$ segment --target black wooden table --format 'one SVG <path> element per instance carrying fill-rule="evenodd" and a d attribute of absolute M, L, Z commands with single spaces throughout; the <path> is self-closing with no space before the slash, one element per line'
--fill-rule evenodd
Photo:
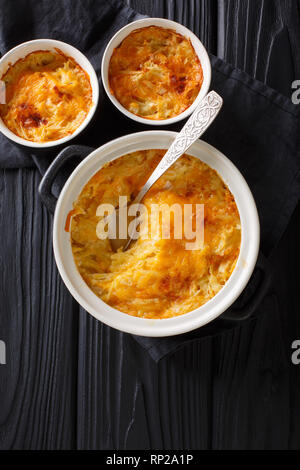
<path fill-rule="evenodd" d="M 232 330 L 211 338 L 204 338 L 156 364 L 144 350 L 129 336 L 106 327 L 84 312 L 72 298 L 61 281 L 53 258 L 51 237 L 52 217 L 41 204 L 37 192 L 40 177 L 37 169 L 2 170 L 0 182 L 0 209 L 1 226 L 6 225 L 6 238 L 1 237 L 0 250 L 1 269 L 0 298 L 0 338 L 7 344 L 7 364 L 0 367 L 0 448 L 5 449 L 234 449 L 300 449 L 300 368 L 291 363 L 291 342 L 300 337 L 299 291 L 300 287 L 300 207 L 295 213 L 283 238 L 271 257 L 275 272 L 274 283 L 278 298 L 278 308 L 269 311 L 264 303 L 255 318 Z M 196 33 L 211 52 L 286 95 L 291 96 L 291 82 L 300 78 L 300 0 L 157 0 L 151 1 L 129 0 L 129 4 L 141 13 L 173 19 L 183 23 Z"/>

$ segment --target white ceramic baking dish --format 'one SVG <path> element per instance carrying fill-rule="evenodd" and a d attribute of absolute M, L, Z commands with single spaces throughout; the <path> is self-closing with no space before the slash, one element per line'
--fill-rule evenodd
<path fill-rule="evenodd" d="M 194 33 L 184 26 L 176 22 L 167 19 L 157 18 L 147 18 L 135 21 L 127 25 L 118 31 L 113 37 L 108 44 L 103 55 L 101 71 L 102 80 L 104 88 L 109 98 L 119 111 L 128 117 L 138 122 L 148 125 L 160 126 L 172 124 L 186 118 L 191 114 L 207 93 L 209 89 L 211 81 L 211 66 L 208 54 L 202 43 Z M 111 56 L 114 50 L 132 31 L 149 26 L 157 26 L 174 30 L 190 40 L 199 59 L 203 70 L 203 84 L 197 97 L 190 107 L 180 114 L 171 118 L 163 120 L 154 120 L 143 118 L 132 113 L 125 108 L 121 104 L 110 91 L 108 76 L 109 65 Z"/>
<path fill-rule="evenodd" d="M 26 42 L 19 45 L 7 52 L 0 60 L 0 79 L 6 72 L 10 65 L 25 57 L 29 54 L 35 51 L 50 51 L 55 52 L 56 48 L 61 50 L 66 55 L 73 58 L 79 65 L 89 76 L 92 89 L 92 105 L 90 110 L 83 122 L 72 134 L 58 140 L 40 143 L 29 141 L 18 136 L 9 130 L 0 117 L 0 132 L 17 144 L 28 147 L 40 149 L 57 146 L 66 143 L 81 133 L 91 120 L 95 112 L 99 98 L 99 85 L 97 76 L 93 67 L 87 58 L 77 49 L 69 44 L 57 40 L 47 39 L 37 39 Z"/>
<path fill-rule="evenodd" d="M 217 150 L 203 141 L 198 141 L 186 152 L 200 159 L 217 171 L 227 185 L 234 196 L 240 214 L 242 229 L 242 236 L 240 254 L 234 271 L 227 283 L 216 296 L 204 305 L 189 313 L 173 318 L 157 320 L 139 318 L 125 314 L 111 307 L 105 303 L 93 293 L 83 280 L 76 267 L 71 250 L 70 234 L 65 231 L 65 225 L 67 216 L 83 187 L 87 183 L 94 173 L 98 171 L 104 163 L 111 161 L 125 154 L 138 150 L 160 148 L 165 149 L 169 147 L 176 134 L 169 131 L 146 131 L 122 137 L 110 142 L 95 150 L 83 160 L 70 176 L 62 190 L 57 203 L 54 217 L 53 238 L 54 254 L 59 271 L 67 287 L 78 303 L 97 319 L 110 326 L 122 331 L 139 335 L 153 337 L 160 337 L 181 334 L 200 327 L 216 318 L 228 309 L 242 292 L 248 282 L 256 264 L 259 249 L 260 229 L 258 214 L 252 194 L 244 178 L 230 160 Z M 55 173 L 61 165 L 64 158 L 73 154 L 72 146 L 61 152 L 48 171 L 40 187 L 40 191 L 43 195 L 46 185 L 50 186 Z"/>

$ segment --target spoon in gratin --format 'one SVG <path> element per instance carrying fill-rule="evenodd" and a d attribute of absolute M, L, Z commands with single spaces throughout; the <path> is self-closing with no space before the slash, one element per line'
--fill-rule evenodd
<path fill-rule="evenodd" d="M 197 107 L 182 129 L 177 135 L 175 139 L 166 153 L 138 194 L 132 204 L 138 205 L 152 186 L 173 164 L 176 160 L 182 156 L 195 141 L 204 133 L 214 120 L 218 114 L 223 104 L 223 99 L 214 91 L 210 91 Z M 128 249 L 132 241 L 139 223 L 138 217 L 131 225 L 130 232 L 127 238 L 117 238 L 109 233 L 109 237 L 112 249 L 116 252 L 119 248 L 123 247 L 123 252 Z M 114 235 L 119 233 L 119 224 L 120 208 L 116 208 L 114 214 L 116 227 L 115 225 Z"/>

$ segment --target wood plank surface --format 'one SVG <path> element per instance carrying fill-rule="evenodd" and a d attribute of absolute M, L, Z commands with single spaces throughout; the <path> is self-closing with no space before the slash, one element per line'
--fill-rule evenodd
<path fill-rule="evenodd" d="M 205 338 L 156 364 L 131 336 L 116 331 L 98 322 L 80 308 L 68 293 L 57 272 L 52 251 L 52 218 L 42 206 L 37 195 L 37 188 L 40 178 L 36 170 L 2 170 L 0 174 L 0 218 L 4 236 L 0 245 L 2 276 L 0 288 L 0 339 L 7 343 L 7 364 L 0 367 L 0 449 L 250 449 L 300 449 L 300 407 L 297 399 L 300 388 L 300 368 L 291 364 L 291 342 L 300 337 L 299 303 L 300 267 L 300 208 L 296 212 L 287 231 L 272 257 L 275 273 L 274 294 L 266 299 L 257 313 L 257 318 L 247 322 L 240 327 L 212 338 Z M 299 0 L 151 0 L 127 0 L 128 4 L 140 12 L 152 16 L 167 17 L 183 23 L 195 32 L 211 52 L 289 96 L 291 81 L 300 77 Z"/>
<path fill-rule="evenodd" d="M 0 207 L 1 245 L 0 251 L 1 267 L 1 280 L 0 287 L 1 305 L 0 326 L 1 338 L 7 345 L 7 364 L 0 367 L 0 449 L 49 449 L 74 447 L 76 442 L 77 353 L 78 307 L 66 290 L 57 272 L 52 251 L 52 218 L 41 204 L 37 192 L 40 177 L 36 171 L 29 170 L 1 171 Z"/>

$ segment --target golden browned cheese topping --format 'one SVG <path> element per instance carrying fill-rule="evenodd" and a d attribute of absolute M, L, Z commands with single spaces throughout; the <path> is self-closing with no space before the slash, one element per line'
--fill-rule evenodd
<path fill-rule="evenodd" d="M 241 228 L 238 210 L 232 194 L 216 172 L 198 159 L 187 155 L 182 156 L 154 185 L 142 201 L 148 210 L 148 222 L 154 237 L 141 237 L 125 252 L 113 252 L 109 240 L 100 240 L 97 236 L 97 225 L 100 219 L 96 214 L 98 206 L 105 202 L 117 207 L 120 195 L 134 198 L 165 153 L 165 150 L 143 150 L 126 155 L 106 165 L 96 173 L 84 187 L 71 213 L 71 241 L 74 260 L 81 275 L 90 288 L 105 302 L 116 309 L 134 316 L 159 319 L 181 315 L 197 308 L 216 295 L 229 278 L 234 268 L 239 254 L 241 239 Z M 174 220 L 171 216 L 171 239 L 164 239 L 162 227 L 162 217 L 153 217 L 152 204 L 157 204 L 161 208 L 178 204 L 183 208 L 184 204 L 204 204 L 204 244 L 200 249 L 186 250 L 186 238 L 177 239 L 173 236 Z M 143 233 L 143 221 L 140 232 Z"/>
<path fill-rule="evenodd" d="M 76 63 L 74 59 L 66 56 L 57 49 L 57 52 L 41 51 L 32 52 L 24 58 L 11 65 L 6 73 L 2 77 L 6 87 L 6 104 L 0 106 L 0 115 L 6 126 L 15 134 L 27 140 L 40 143 L 57 140 L 72 134 L 82 123 L 90 110 L 92 103 L 92 90 L 89 78 L 85 71 Z"/>
<path fill-rule="evenodd" d="M 130 33 L 114 51 L 109 64 L 109 81 L 111 92 L 124 107 L 129 111 L 144 118 L 156 120 L 164 120 L 179 115 L 193 103 L 199 92 L 203 81 L 203 73 L 199 59 L 190 41 L 186 38 L 172 30 L 153 26 L 136 30 Z"/>

